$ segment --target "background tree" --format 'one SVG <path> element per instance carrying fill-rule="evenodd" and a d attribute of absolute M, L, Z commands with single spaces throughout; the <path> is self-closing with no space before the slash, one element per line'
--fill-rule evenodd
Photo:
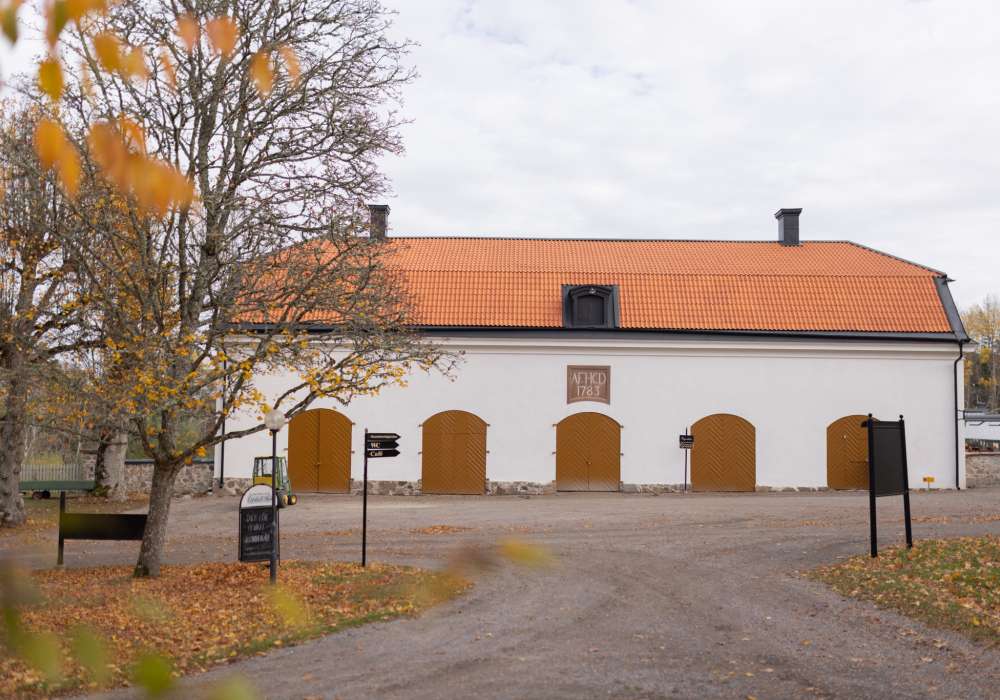
<path fill-rule="evenodd" d="M 52 174 L 45 173 L 37 158 L 33 141 L 39 114 L 37 110 L 20 108 L 8 103 L 0 106 L 0 395 L 4 403 L 0 420 L 0 527 L 21 524 L 25 516 L 19 489 L 20 474 L 24 462 L 28 429 L 33 419 L 31 388 L 41 378 L 59 370 L 53 359 L 77 346 L 83 337 L 80 310 L 80 295 L 72 274 L 72 266 L 64 254 L 61 241 L 71 226 L 66 201 Z"/>
<path fill-rule="evenodd" d="M 968 333 L 979 345 L 977 351 L 965 360 L 966 374 L 966 405 L 970 407 L 982 407 L 994 412 L 1000 412 L 1000 299 L 989 294 L 983 301 L 968 308 L 962 315 L 962 319 Z"/>
<path fill-rule="evenodd" d="M 76 25 L 63 44 L 68 64 L 81 66 L 47 94 L 60 97 L 60 111 L 49 116 L 58 133 L 50 160 L 68 190 L 74 189 L 72 166 L 63 172 L 78 152 L 83 177 L 102 176 L 119 199 L 112 208 L 80 196 L 73 205 L 86 234 L 67 237 L 63 242 L 87 286 L 89 312 L 100 318 L 106 352 L 94 367 L 89 396 L 92 414 L 126 425 L 154 463 L 149 515 L 135 574 L 159 573 L 174 480 L 182 466 L 218 443 L 223 417 L 241 409 L 261 418 L 267 406 L 256 382 L 266 372 L 294 370 L 298 379 L 276 402 L 289 418 L 323 395 L 344 402 L 402 380 L 414 365 L 429 369 L 449 361 L 407 330 L 407 305 L 397 278 L 380 263 L 385 242 L 358 234 L 368 226 L 364 202 L 385 194 L 387 184 L 377 165 L 378 157 L 401 150 L 394 104 L 413 72 L 401 65 L 408 45 L 388 38 L 389 19 L 379 4 L 369 0 L 175 1 L 123 3 Z M 185 415 L 208 414 L 202 430 L 181 445 L 179 429 Z M 227 436 L 230 440 L 264 429 L 260 424 Z M 87 133 L 86 142 L 72 143 L 72 133 Z"/>

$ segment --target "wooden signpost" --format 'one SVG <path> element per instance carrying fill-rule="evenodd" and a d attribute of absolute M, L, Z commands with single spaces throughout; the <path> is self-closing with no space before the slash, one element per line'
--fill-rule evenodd
<path fill-rule="evenodd" d="M 882 421 L 874 419 L 870 413 L 867 420 L 862 423 L 862 427 L 866 427 L 868 432 L 869 492 L 871 553 L 873 558 L 878 556 L 876 500 L 878 497 L 902 495 L 903 499 L 906 543 L 908 548 L 912 548 L 912 535 L 905 439 L 905 428 L 902 414 L 897 421 Z"/>
<path fill-rule="evenodd" d="M 366 428 L 364 436 L 365 445 L 363 475 L 363 512 L 362 535 L 362 554 L 361 563 L 362 567 L 366 567 L 367 514 L 368 470 L 368 458 L 382 458 L 395 457 L 400 454 L 397 449 L 400 436 L 394 433 L 369 433 Z"/>

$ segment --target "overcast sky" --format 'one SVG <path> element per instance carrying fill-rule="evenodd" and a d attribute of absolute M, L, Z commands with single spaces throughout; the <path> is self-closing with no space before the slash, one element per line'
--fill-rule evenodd
<path fill-rule="evenodd" d="M 390 228 L 397 234 L 773 239 L 776 235 L 775 209 L 802 206 L 802 239 L 849 239 L 943 270 L 957 280 L 952 289 L 961 307 L 1000 290 L 1000 7 L 994 0 L 690 2 L 388 0 L 399 11 L 394 32 L 420 43 L 410 56 L 421 77 L 406 90 L 405 156 L 384 163 L 394 183 Z M 25 63 L 26 48 L 13 56 L 1 39 L 0 64 L 5 75 Z"/>

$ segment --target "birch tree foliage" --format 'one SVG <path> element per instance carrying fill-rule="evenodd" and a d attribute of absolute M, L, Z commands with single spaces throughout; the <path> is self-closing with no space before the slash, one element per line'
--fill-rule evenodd
<path fill-rule="evenodd" d="M 158 574 L 173 481 L 180 467 L 219 442 L 223 418 L 242 409 L 258 417 L 271 408 L 255 382 L 264 373 L 290 370 L 296 378 L 272 404 L 291 417 L 322 396 L 344 403 L 402 381 L 413 368 L 445 369 L 451 360 L 409 332 L 408 305 L 399 279 L 382 264 L 386 242 L 358 234 L 368 227 L 365 203 L 385 194 L 388 186 L 376 163 L 385 154 L 401 152 L 398 90 L 414 76 L 403 63 L 409 45 L 389 38 L 389 15 L 373 0 L 198 0 L 107 3 L 100 0 L 48 2 L 47 33 L 52 49 L 39 68 L 36 83 L 44 97 L 34 143 L 41 163 L 57 177 L 78 215 L 83 230 L 62 241 L 89 290 L 88 310 L 102 321 L 103 355 L 80 357 L 79 365 L 95 367 L 87 411 L 124 420 L 155 464 L 147 527 L 136 575 Z M 177 440 L 182 414 L 207 413 L 204 432 L 182 445 Z M 80 186 L 91 178 L 107 186 L 103 196 Z M 260 423 L 226 437 L 234 438 L 264 429 Z"/>
<path fill-rule="evenodd" d="M 57 373 L 56 358 L 91 341 L 82 312 L 83 293 L 74 277 L 72 261 L 65 256 L 60 239 L 72 226 L 72 216 L 54 176 L 41 170 L 33 144 L 34 127 L 41 117 L 40 111 L 6 102 L 0 105 L 0 527 L 22 524 L 25 515 L 19 487 L 19 477 L 25 458 L 29 432 L 43 423 L 52 404 L 38 386 Z"/>
<path fill-rule="evenodd" d="M 978 345 L 976 352 L 965 359 L 966 375 L 966 404 L 971 407 L 981 407 L 994 412 L 1000 411 L 1000 299 L 993 295 L 988 295 L 980 302 L 969 307 L 962 315 L 963 323 L 969 335 Z"/>

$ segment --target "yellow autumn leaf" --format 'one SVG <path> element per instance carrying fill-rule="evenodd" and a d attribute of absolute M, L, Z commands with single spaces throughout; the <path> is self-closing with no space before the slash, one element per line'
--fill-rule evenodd
<path fill-rule="evenodd" d="M 113 72 L 119 70 L 122 64 L 121 49 L 121 44 L 117 36 L 108 32 L 103 32 L 93 37 L 93 45 L 100 64 L 106 71 Z"/>
<path fill-rule="evenodd" d="M 58 41 L 59 35 L 67 23 L 68 19 L 65 1 L 57 1 L 46 4 L 46 26 L 45 33 L 46 39 L 50 47 L 54 47 Z"/>
<path fill-rule="evenodd" d="M 60 124 L 48 119 L 41 119 L 36 126 L 34 137 L 35 149 L 40 161 L 45 168 L 51 168 L 59 158 L 68 142 Z"/>
<path fill-rule="evenodd" d="M 59 61 L 53 58 L 44 59 L 39 65 L 38 78 L 39 89 L 54 101 L 58 101 L 62 94 L 64 86 L 62 71 Z"/>
<path fill-rule="evenodd" d="M 56 164 L 56 171 L 59 178 L 60 182 L 66 191 L 71 197 L 75 197 L 79 190 L 81 175 L 81 162 L 77 149 L 67 141 L 62 153 Z"/>
<path fill-rule="evenodd" d="M 140 125 L 123 115 L 118 118 L 117 123 L 119 129 L 126 147 L 144 154 L 146 149 L 145 135 L 144 131 Z"/>
<path fill-rule="evenodd" d="M 55 168 L 60 181 L 64 188 L 72 197 L 78 192 L 81 169 L 79 156 L 75 148 L 70 142 L 62 128 L 57 122 L 49 119 L 41 119 L 36 126 L 34 137 L 35 149 L 41 163 L 48 169 Z"/>
<path fill-rule="evenodd" d="M 122 72 L 126 77 L 144 80 L 148 78 L 149 72 L 145 62 L 145 55 L 141 48 L 137 47 L 132 47 L 128 53 L 122 54 L 121 59 L 121 68 Z"/>
<path fill-rule="evenodd" d="M 199 39 L 200 30 L 198 22 L 191 14 L 183 14 L 178 17 L 177 22 L 177 32 L 182 41 L 189 52 L 193 50 Z"/>
<path fill-rule="evenodd" d="M 90 13 L 96 11 L 103 13 L 107 11 L 108 7 L 107 0 L 64 0 L 65 12 L 67 20 L 78 22 L 81 18 Z"/>
<path fill-rule="evenodd" d="M 282 45 L 279 49 L 279 53 L 281 57 L 293 85 L 297 84 L 301 76 L 301 69 L 299 61 L 294 49 L 287 45 Z"/>
<path fill-rule="evenodd" d="M 205 30 L 210 42 L 216 51 L 226 58 L 234 50 L 239 33 L 236 24 L 230 17 L 222 16 L 211 20 L 206 23 Z"/>
<path fill-rule="evenodd" d="M 265 97 L 270 93 L 273 86 L 274 78 L 274 74 L 270 56 L 266 53 L 262 51 L 258 51 L 252 58 L 250 64 L 250 73 L 257 89 L 261 96 Z"/>
<path fill-rule="evenodd" d="M 88 136 L 88 143 L 89 151 L 107 179 L 123 190 L 127 190 L 128 178 L 128 152 L 126 147 L 115 128 L 107 123 L 100 122 L 91 125 Z"/>
<path fill-rule="evenodd" d="M 10 0 L 0 12 L 0 30 L 11 43 L 17 43 L 18 35 L 17 13 L 21 4 L 21 0 Z"/>
<path fill-rule="evenodd" d="M 172 90 L 176 90 L 177 85 L 176 74 L 176 70 L 171 59 L 168 49 L 165 46 L 160 48 L 159 57 L 159 62 L 162 68 L 168 84 Z"/>

